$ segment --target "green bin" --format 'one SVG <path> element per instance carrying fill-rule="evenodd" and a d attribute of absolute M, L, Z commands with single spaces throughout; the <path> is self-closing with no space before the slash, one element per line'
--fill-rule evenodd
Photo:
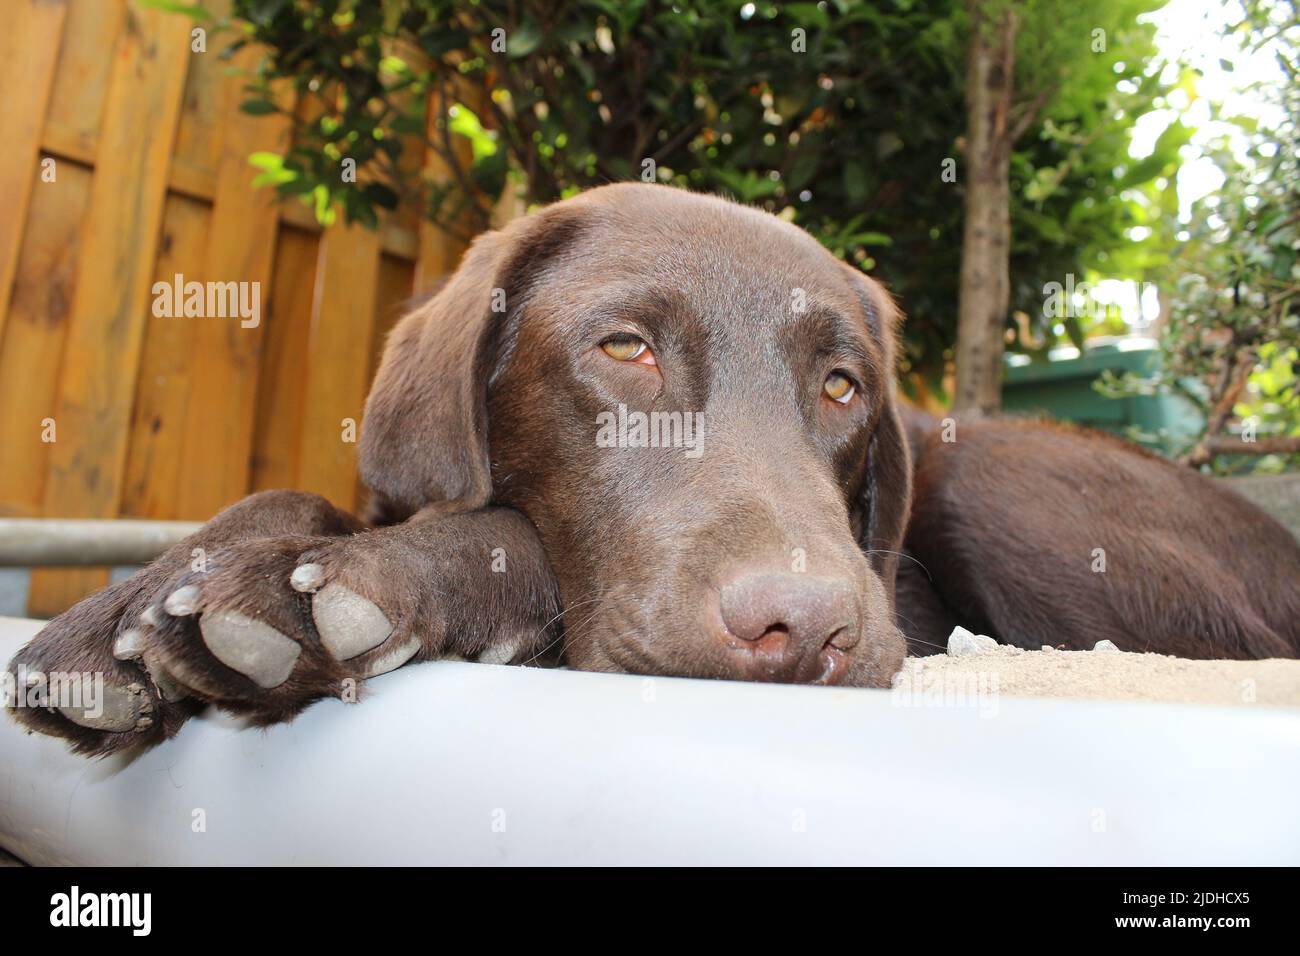
<path fill-rule="evenodd" d="M 1026 362 L 1023 356 L 1008 356 L 1003 385 L 1003 409 L 1010 414 L 1038 414 L 1119 434 L 1136 440 L 1152 449 L 1169 455 L 1182 450 L 1202 431 L 1202 415 L 1193 403 L 1178 393 L 1107 398 L 1093 388 L 1093 383 L 1107 369 L 1118 375 L 1128 372 L 1147 378 L 1159 368 L 1160 354 L 1150 339 L 1119 339 L 1090 345 L 1082 354 L 1073 348 L 1053 349 L 1053 358 Z"/>

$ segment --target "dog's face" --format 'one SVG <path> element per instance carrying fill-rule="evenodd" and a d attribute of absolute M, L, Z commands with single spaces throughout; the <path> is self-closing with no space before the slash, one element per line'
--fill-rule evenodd
<path fill-rule="evenodd" d="M 420 320 L 397 331 L 367 412 L 362 464 L 370 485 L 407 510 L 434 499 L 514 506 L 535 523 L 562 591 L 566 660 L 578 668 L 692 676 L 883 685 L 896 672 L 904 649 L 892 612 L 893 575 L 909 499 L 909 464 L 891 399 L 893 307 L 881 289 L 838 261 L 805 233 L 762 212 L 668 188 L 623 185 L 603 188 L 549 208 L 477 243 L 461 269 Z"/>

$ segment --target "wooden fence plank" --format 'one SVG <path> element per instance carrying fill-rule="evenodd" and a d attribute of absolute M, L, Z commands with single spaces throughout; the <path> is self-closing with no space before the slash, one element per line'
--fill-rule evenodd
<path fill-rule="evenodd" d="M 193 470 L 183 456 L 186 415 L 191 393 L 192 370 L 196 359 L 194 343 L 197 320 L 183 317 L 149 317 L 146 327 L 130 435 L 121 507 L 123 516 L 174 520 L 178 518 L 179 487 Z M 210 205 L 174 193 L 167 198 L 154 281 L 172 282 L 176 273 L 197 276 L 202 272 L 211 219 Z"/>
<path fill-rule="evenodd" d="M 43 422 L 54 416 L 68 320 L 80 248 L 80 227 L 90 196 L 92 172 L 74 163 L 60 168 L 56 182 L 39 184 L 31 203 L 9 311 L 9 319 L 0 338 L 0 443 L 5 463 L 0 469 L 0 514 L 27 517 L 40 516 L 50 444 L 42 440 Z"/>
<path fill-rule="evenodd" d="M 454 271 L 467 247 L 466 243 L 422 216 L 418 228 L 418 246 L 414 284 L 417 295 L 430 292 L 441 278 Z M 422 178 L 426 184 L 444 184 L 455 178 L 451 167 L 432 144 L 442 142 L 443 132 L 439 125 L 445 121 L 447 110 L 459 99 L 475 102 L 463 84 L 457 81 L 444 101 L 436 90 L 428 97 L 426 112 L 426 142 Z M 472 157 L 472 146 L 464 137 L 452 141 L 458 165 L 467 170 Z M 463 230 L 470 230 L 470 216 L 464 215 L 458 225 Z"/>
<path fill-rule="evenodd" d="M 91 159 L 95 153 L 118 39 L 126 20 L 126 0 L 70 0 L 45 126 L 45 138 L 61 142 Z"/>
<path fill-rule="evenodd" d="M 375 376 L 389 332 L 402 316 L 411 302 L 415 269 L 415 264 L 390 255 L 382 255 L 376 293 L 376 317 L 369 358 L 366 381 L 367 395 Z M 360 474 L 355 474 L 355 499 L 358 508 L 363 508 L 368 491 L 360 479 Z"/>
<path fill-rule="evenodd" d="M 367 390 L 377 370 L 387 336 L 409 305 L 413 294 L 415 265 L 397 257 L 385 254 L 381 257 L 376 299 L 376 318 L 369 355 L 369 367 L 367 373 Z"/>
<path fill-rule="evenodd" d="M 22 236 L 33 189 L 36 185 L 40 136 L 52 86 L 55 63 L 67 8 L 63 0 L 16 0 L 5 9 L 5 22 L 0 34 L 0 90 L 4 90 L 4 108 L 0 116 L 0 194 L 5 195 L 9 208 L 8 215 L 0 218 L 0 334 L 3 329 L 20 250 Z"/>
<path fill-rule="evenodd" d="M 62 517 L 115 517 L 119 506 L 144 324 L 149 311 L 150 290 L 170 160 L 189 55 L 189 19 L 171 13 L 131 7 L 114 56 L 89 207 L 83 227 L 81 259 L 71 311 L 57 413 L 58 440 L 51 449 L 44 499 L 44 515 Z M 27 611 L 35 615 L 66 606 L 70 597 L 93 590 L 105 581 L 105 571 L 42 571 L 32 574 Z"/>
<path fill-rule="evenodd" d="M 296 487 L 298 482 L 300 442 L 302 429 L 304 372 L 310 339 L 313 299 L 320 242 L 318 234 L 290 228 L 282 229 L 278 242 L 259 378 L 255 438 L 252 466 L 252 490 Z"/>
<path fill-rule="evenodd" d="M 249 491 L 260 351 L 265 332 L 262 314 L 269 298 L 279 209 L 271 191 L 252 187 L 257 172 L 248 162 L 254 151 L 287 149 L 288 119 L 250 116 L 238 109 L 246 79 L 238 73 L 225 77 L 224 128 L 207 255 L 201 280 L 223 283 L 239 282 L 245 304 L 256 305 L 256 316 L 208 317 L 196 320 L 195 343 L 197 362 L 194 368 L 182 456 L 191 472 L 180 486 L 177 506 L 179 517 L 204 521 L 218 510 L 244 496 Z M 237 69 L 250 68 L 262 54 L 250 46 L 234 58 Z"/>
<path fill-rule="evenodd" d="M 324 233 L 318 267 L 310 341 L 307 355 L 299 475 L 299 487 L 322 494 L 346 510 L 356 505 L 355 433 L 351 442 L 344 441 L 344 418 L 359 426 L 369 379 L 368 359 L 373 345 L 380 261 L 380 233 L 357 226 L 345 226 L 341 222 Z"/>
<path fill-rule="evenodd" d="M 220 162 L 224 124 L 233 119 L 228 111 L 227 76 L 232 61 L 221 59 L 221 51 L 233 41 L 233 34 L 220 34 L 208 31 L 206 52 L 193 54 L 186 78 L 180 119 L 172 152 L 171 176 L 182 181 L 210 184 L 205 198 L 211 198 Z M 205 0 L 203 6 L 216 19 L 227 17 L 230 6 L 228 0 Z M 190 24 L 191 29 L 202 25 L 198 20 Z"/>

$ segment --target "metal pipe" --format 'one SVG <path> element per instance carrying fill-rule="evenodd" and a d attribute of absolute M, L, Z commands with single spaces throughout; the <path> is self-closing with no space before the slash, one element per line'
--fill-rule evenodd
<path fill-rule="evenodd" d="M 116 519 L 0 518 L 0 567 L 114 566 L 147 563 L 201 527 L 199 522 Z"/>

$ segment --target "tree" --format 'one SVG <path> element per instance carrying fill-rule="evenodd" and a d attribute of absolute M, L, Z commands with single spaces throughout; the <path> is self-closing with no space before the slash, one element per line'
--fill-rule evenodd
<path fill-rule="evenodd" d="M 1123 117 L 1096 108 L 1116 101 L 1115 72 L 1128 72 L 1131 54 L 1143 65 L 1152 60 L 1151 29 L 1137 25 L 1136 16 L 1156 5 L 1126 0 L 1085 4 L 1065 0 L 967 0 L 968 44 L 965 95 L 967 124 L 964 216 L 956 350 L 956 409 L 990 413 L 1000 409 L 1004 341 L 1011 314 L 1012 162 L 1018 140 L 1040 125 L 1044 110 L 1066 113 L 1062 108 L 1085 98 L 1083 116 L 1062 116 L 1068 121 L 1085 117 L 1104 125 Z M 1178 161 L 1166 143 L 1152 166 L 1158 171 Z M 1105 178 L 1118 179 L 1126 163 L 1110 150 L 1111 169 L 1101 171 Z M 1132 99 L 1154 92 L 1150 83 L 1138 84 Z M 1111 48 L 1111 35 L 1119 42 Z"/>

